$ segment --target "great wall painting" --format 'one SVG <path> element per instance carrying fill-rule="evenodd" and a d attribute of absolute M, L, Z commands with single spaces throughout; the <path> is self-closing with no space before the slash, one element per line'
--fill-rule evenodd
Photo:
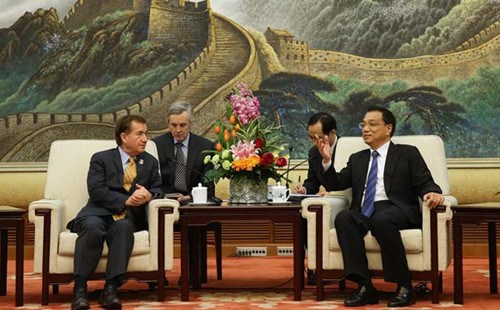
<path fill-rule="evenodd" d="M 225 113 L 224 99 L 236 82 L 243 81 L 256 90 L 266 116 L 284 125 L 284 132 L 295 147 L 294 158 L 305 157 L 309 146 L 305 133 L 305 124 L 310 114 L 321 109 L 332 112 L 338 120 L 338 132 L 342 135 L 358 135 L 357 125 L 367 104 L 382 104 L 394 111 L 399 121 L 397 134 L 438 134 L 444 138 L 448 156 L 454 158 L 497 158 L 500 150 L 500 4 L 500 0 L 388 1 L 382 3 L 361 0 L 315 1 L 220 0 L 204 1 L 156 0 L 78 0 L 71 5 L 61 0 L 58 9 L 42 8 L 21 14 L 0 30 L 0 162 L 33 162 L 46 160 L 51 142 L 58 139 L 83 138 L 110 139 L 116 119 L 125 114 L 140 114 L 147 118 L 150 131 L 156 136 L 166 130 L 165 114 L 171 102 L 184 99 L 193 105 L 196 119 L 194 132 L 211 137 L 211 124 Z"/>

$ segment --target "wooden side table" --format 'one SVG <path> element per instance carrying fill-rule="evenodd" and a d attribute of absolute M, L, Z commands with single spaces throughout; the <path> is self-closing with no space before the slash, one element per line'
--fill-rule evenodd
<path fill-rule="evenodd" d="M 234 204 L 226 204 L 224 202 L 222 206 L 198 206 L 194 205 L 182 206 L 179 209 L 180 216 L 179 221 L 181 228 L 181 301 L 189 301 L 189 285 L 190 273 L 192 273 L 193 285 L 195 289 L 201 288 L 201 262 L 198 256 L 193 259 L 195 267 L 191 270 L 189 268 L 190 254 L 196 254 L 197 251 L 189 251 L 189 240 L 192 227 L 202 227 L 212 222 L 219 222 L 227 220 L 234 221 L 263 220 L 278 223 L 293 223 L 293 261 L 294 301 L 300 301 L 302 297 L 302 291 L 304 284 L 304 255 L 302 239 L 303 232 L 302 227 L 301 205 L 299 203 L 286 205 L 276 205 L 258 204 L 254 205 Z M 195 237 L 196 249 L 200 249 L 201 244 L 198 233 Z"/>
<path fill-rule="evenodd" d="M 8 255 L 7 251 L 8 249 L 8 230 L 13 229 L 16 233 L 16 240 L 15 244 L 16 248 L 16 270 L 15 301 L 15 306 L 18 307 L 23 306 L 23 296 L 24 250 L 24 228 L 25 222 L 24 215 L 27 211 L 23 209 L 7 206 L 0 206 L 0 276 L 0 295 L 5 296 L 7 292 L 7 261 Z"/>
<path fill-rule="evenodd" d="M 452 222 L 453 230 L 454 264 L 454 304 L 463 304 L 463 263 L 462 224 L 473 224 L 488 223 L 488 237 L 490 284 L 490 294 L 498 294 L 497 264 L 496 237 L 496 223 L 500 221 L 500 202 L 495 203 L 482 203 L 474 205 L 466 205 L 452 206 L 453 216 Z"/>

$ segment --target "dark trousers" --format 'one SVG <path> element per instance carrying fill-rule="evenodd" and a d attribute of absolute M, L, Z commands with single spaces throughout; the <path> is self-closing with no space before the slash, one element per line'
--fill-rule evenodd
<path fill-rule="evenodd" d="M 413 223 L 412 225 L 406 215 L 396 206 L 389 201 L 375 202 L 375 210 L 371 218 L 367 218 L 358 211 L 350 210 L 344 210 L 339 213 L 335 220 L 335 225 L 338 241 L 341 248 L 344 265 L 344 271 L 347 279 L 361 284 L 370 280 L 371 276 L 368 267 L 364 240 L 364 236 L 370 231 L 377 240 L 380 246 L 383 266 L 384 280 L 388 282 L 393 282 L 401 284 L 407 284 L 411 283 L 411 274 L 408 267 L 405 250 L 399 230 L 417 228 Z"/>
<path fill-rule="evenodd" d="M 120 286 L 123 282 L 134 243 L 134 234 L 136 227 L 132 220 L 127 218 L 115 222 L 111 216 L 86 216 L 76 220 L 73 227 L 73 232 L 78 234 L 75 247 L 74 270 L 75 277 L 79 276 L 88 279 L 92 276 L 96 269 L 103 250 L 104 242 L 106 242 L 109 250 L 105 276 L 108 283 L 112 280 L 115 285 Z"/>

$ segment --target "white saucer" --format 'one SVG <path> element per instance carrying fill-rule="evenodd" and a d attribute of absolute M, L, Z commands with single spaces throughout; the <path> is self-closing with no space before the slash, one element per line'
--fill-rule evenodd
<path fill-rule="evenodd" d="M 279 202 L 268 201 L 268 204 L 275 205 L 284 205 L 291 204 L 291 201 Z"/>
<path fill-rule="evenodd" d="M 210 205 L 214 206 L 218 205 L 214 202 L 210 201 L 211 202 L 199 203 L 189 202 L 188 205 L 192 205 L 194 206 L 201 205 L 199 206 L 204 205 Z"/>

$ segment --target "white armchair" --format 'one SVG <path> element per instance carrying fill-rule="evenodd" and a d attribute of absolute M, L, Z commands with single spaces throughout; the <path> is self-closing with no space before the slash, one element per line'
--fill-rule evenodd
<path fill-rule="evenodd" d="M 450 221 L 452 217 L 450 206 L 458 204 L 455 197 L 449 196 L 450 190 L 448 178 L 444 145 L 440 137 L 432 135 L 425 136 L 401 136 L 392 138 L 394 143 L 414 145 L 419 149 L 435 181 L 441 188 L 446 200 L 444 205 L 430 211 L 426 204 L 421 205 L 423 221 L 422 229 L 414 229 L 402 230 L 401 233 L 406 252 L 409 268 L 412 273 L 413 280 L 432 281 L 432 303 L 439 303 L 439 294 L 442 290 L 442 272 L 446 270 L 451 261 L 450 240 Z M 317 285 L 317 300 L 324 300 L 323 279 L 343 279 L 343 260 L 335 229 L 330 224 L 332 203 L 338 208 L 348 208 L 350 201 L 350 189 L 337 195 L 337 199 L 309 198 L 302 201 L 302 216 L 307 219 L 308 247 L 308 268 L 316 271 Z M 346 164 L 350 155 L 367 147 L 361 137 L 343 137 L 338 140 L 334 164 L 336 171 L 340 171 Z M 369 233 L 364 237 L 369 267 L 375 276 L 382 274 L 382 264 L 379 245 L 374 237 Z"/>
<path fill-rule="evenodd" d="M 67 223 L 74 218 L 85 205 L 88 199 L 86 180 L 91 156 L 99 151 L 116 147 L 116 142 L 112 140 L 63 140 L 53 142 L 50 149 L 44 199 L 32 202 L 29 207 L 29 221 L 35 224 L 34 273 L 42 273 L 42 304 L 47 306 L 49 298 L 49 285 L 53 285 L 54 293 L 58 294 L 58 285 L 68 283 L 73 280 L 73 265 L 75 246 L 77 235 L 66 229 Z M 173 224 L 179 217 L 178 209 L 179 205 L 178 201 L 167 199 L 157 199 L 150 202 L 147 209 L 149 230 L 139 231 L 134 234 L 135 240 L 127 271 L 127 277 L 151 283 L 157 282 L 158 301 L 164 300 L 164 288 L 165 270 L 173 270 Z M 95 278 L 101 278 L 105 270 L 108 248 L 104 243 L 104 250 L 96 271 Z M 155 143 L 149 140 L 146 151 L 158 158 Z"/>

